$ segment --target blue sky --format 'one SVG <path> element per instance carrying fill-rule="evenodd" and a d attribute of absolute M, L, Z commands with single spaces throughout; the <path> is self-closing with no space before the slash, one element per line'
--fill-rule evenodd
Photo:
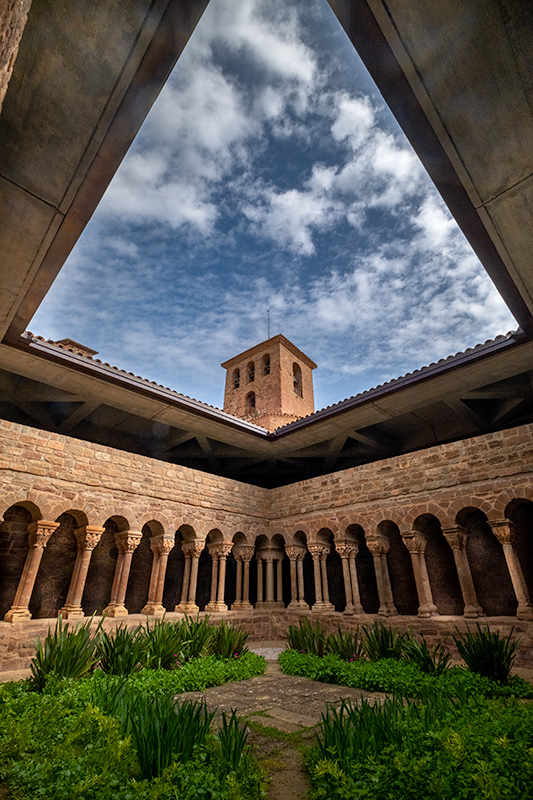
<path fill-rule="evenodd" d="M 72 338 L 98 350 L 101 359 L 220 408 L 223 400 L 224 373 L 219 364 L 267 337 L 267 312 L 270 308 L 271 334 L 283 333 L 316 362 L 315 398 L 318 409 L 516 327 L 514 320 L 460 232 L 387 108 L 325 0 L 212 0 L 206 12 L 91 221 L 29 327 L 35 333 L 51 339 Z"/>

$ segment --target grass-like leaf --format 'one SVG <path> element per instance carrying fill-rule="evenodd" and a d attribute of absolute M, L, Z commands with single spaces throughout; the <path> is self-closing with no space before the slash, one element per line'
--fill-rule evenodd
<path fill-rule="evenodd" d="M 30 681 L 38 691 L 43 691 L 48 678 L 52 675 L 61 678 L 70 678 L 74 679 L 84 677 L 92 670 L 97 660 L 95 653 L 100 634 L 100 624 L 93 637 L 90 628 L 93 617 L 83 623 L 78 623 L 72 631 L 68 622 L 64 624 L 61 614 L 57 619 L 54 631 L 49 631 L 43 643 L 38 636 L 36 643 L 36 654 L 31 663 L 31 676 Z"/>
<path fill-rule="evenodd" d="M 468 668 L 472 671 L 504 684 L 508 683 L 520 639 L 512 641 L 511 637 L 514 629 L 512 628 L 507 638 L 501 637 L 499 631 L 491 631 L 488 626 L 483 628 L 477 622 L 477 631 L 469 631 L 462 633 L 456 628 L 456 633 L 453 637 L 459 653 Z"/>
<path fill-rule="evenodd" d="M 386 627 L 380 620 L 376 620 L 370 629 L 363 625 L 364 635 L 363 646 L 363 650 L 365 654 L 370 661 L 379 661 L 380 659 L 393 658 L 397 659 L 401 657 L 403 650 L 404 643 L 407 637 L 407 633 L 400 633 L 395 629 Z"/>

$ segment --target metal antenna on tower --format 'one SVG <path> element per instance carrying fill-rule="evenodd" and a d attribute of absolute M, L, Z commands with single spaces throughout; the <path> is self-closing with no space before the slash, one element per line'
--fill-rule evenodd
<path fill-rule="evenodd" d="M 267 309 L 267 328 L 268 334 L 267 338 L 270 339 L 270 309 Z"/>

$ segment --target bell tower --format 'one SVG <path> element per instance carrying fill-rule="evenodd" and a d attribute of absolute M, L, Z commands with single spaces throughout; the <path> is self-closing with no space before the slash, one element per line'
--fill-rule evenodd
<path fill-rule="evenodd" d="M 221 366 L 226 369 L 226 381 L 224 401 L 224 411 L 241 418 L 251 421 L 271 431 L 314 412 L 313 380 L 312 371 L 317 365 L 283 335 L 279 334 L 224 362 Z"/>

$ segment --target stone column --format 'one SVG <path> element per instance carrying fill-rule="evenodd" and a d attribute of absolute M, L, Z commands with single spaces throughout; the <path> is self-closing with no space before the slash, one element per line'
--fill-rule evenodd
<path fill-rule="evenodd" d="M 226 560 L 233 547 L 233 544 L 216 544 L 209 547 L 213 560 L 213 570 L 211 588 L 211 599 L 206 607 L 206 611 L 217 612 L 224 612 L 228 610 L 224 600 L 226 565 Z M 215 572 L 215 562 L 218 566 Z"/>
<path fill-rule="evenodd" d="M 82 618 L 84 614 L 81 604 L 91 558 L 94 549 L 99 542 L 104 531 L 104 528 L 84 526 L 74 530 L 77 542 L 77 555 L 65 604 L 59 612 L 64 619 Z"/>
<path fill-rule="evenodd" d="M 232 606 L 232 610 L 250 610 L 252 607 L 249 601 L 249 584 L 250 562 L 254 554 L 254 547 L 242 546 L 237 549 L 234 549 L 234 553 L 237 560 L 237 584 L 236 601 Z M 243 573 L 241 583 L 241 564 Z M 241 584 L 242 586 L 242 596 L 241 593 Z"/>
<path fill-rule="evenodd" d="M 153 554 L 152 570 L 147 603 L 142 610 L 142 614 L 152 615 L 165 613 L 165 609 L 162 603 L 165 579 L 169 555 L 175 544 L 174 538 L 170 539 L 158 536 L 151 539 L 151 547 Z"/>
<path fill-rule="evenodd" d="M 478 601 L 466 552 L 467 532 L 459 526 L 454 527 L 443 528 L 443 535 L 450 546 L 453 553 L 456 569 L 464 603 L 464 618 L 475 618 L 485 615 Z"/>
<path fill-rule="evenodd" d="M 356 567 L 356 557 L 358 550 L 358 545 L 354 543 L 337 544 L 337 551 L 341 557 L 342 561 L 344 584 L 345 584 L 346 606 L 344 613 L 348 615 L 364 613 L 361 603 Z"/>
<path fill-rule="evenodd" d="M 119 552 L 111 594 L 110 603 L 104 611 L 104 614 L 111 617 L 120 617 L 127 616 L 128 612 L 124 604 L 133 553 L 142 540 L 142 532 L 126 531 L 122 531 L 115 534 L 115 540 Z"/>
<path fill-rule="evenodd" d="M 30 619 L 31 615 L 28 608 L 44 549 L 54 531 L 59 527 L 59 523 L 41 520 L 28 525 L 28 551 L 22 573 L 12 606 L 3 618 L 8 622 L 15 622 Z"/>
<path fill-rule="evenodd" d="M 291 601 L 288 608 L 293 609 L 304 609 L 308 611 L 309 607 L 304 598 L 303 561 L 306 552 L 305 548 L 298 546 L 287 546 L 285 549 L 290 560 L 291 574 Z"/>
<path fill-rule="evenodd" d="M 185 559 L 183 581 L 181 591 L 180 602 L 175 607 L 175 612 L 185 613 L 183 609 L 187 606 L 188 591 L 190 579 L 191 565 L 191 554 L 189 549 L 183 546 L 186 543 L 182 543 L 182 550 Z"/>
<path fill-rule="evenodd" d="M 210 599 L 205 610 L 210 612 L 216 610 L 216 606 L 218 573 L 219 559 L 220 553 L 216 545 L 212 545 L 208 547 L 212 560 L 212 571 L 211 580 Z"/>
<path fill-rule="evenodd" d="M 425 558 L 425 550 L 427 542 L 424 536 L 419 531 L 410 531 L 401 533 L 405 545 L 410 554 L 419 602 L 418 616 L 423 617 L 430 617 L 438 614 L 437 608 L 433 602 L 432 593 Z"/>
<path fill-rule="evenodd" d="M 367 539 L 367 545 L 373 557 L 380 605 L 378 613 L 382 616 L 387 616 L 396 615 L 397 611 L 394 605 L 386 555 L 390 547 L 390 543 L 385 538 L 380 536 L 373 539 Z"/>
<path fill-rule="evenodd" d="M 533 609 L 519 559 L 513 545 L 510 524 L 508 519 L 494 521 L 488 520 L 490 526 L 495 536 L 502 545 L 504 554 L 506 560 L 516 597 L 518 602 L 517 615 L 518 618 L 528 620 L 533 618 Z"/>
<path fill-rule="evenodd" d="M 262 607 L 264 604 L 263 577 L 263 557 L 258 553 L 256 554 L 257 566 L 257 594 L 256 607 Z"/>
<path fill-rule="evenodd" d="M 199 560 L 204 547 L 203 542 L 190 541 L 182 543 L 182 549 L 186 558 L 188 557 L 190 561 L 190 566 L 184 575 L 184 582 L 182 590 L 182 600 L 175 610 L 187 614 L 194 614 L 198 613 L 199 609 L 196 603 L 196 596 Z"/>
<path fill-rule="evenodd" d="M 308 549 L 313 559 L 316 600 L 311 611 L 320 612 L 334 611 L 334 607 L 329 600 L 329 594 L 327 581 L 326 560 L 329 550 L 329 546 L 321 544 L 309 544 Z"/>
<path fill-rule="evenodd" d="M 276 601 L 278 606 L 284 607 L 283 595 L 282 574 L 283 553 L 281 553 L 277 560 L 277 590 Z"/>
<path fill-rule="evenodd" d="M 275 605 L 274 596 L 274 555 L 270 552 L 265 555 L 266 567 L 266 606 L 270 608 Z"/>

